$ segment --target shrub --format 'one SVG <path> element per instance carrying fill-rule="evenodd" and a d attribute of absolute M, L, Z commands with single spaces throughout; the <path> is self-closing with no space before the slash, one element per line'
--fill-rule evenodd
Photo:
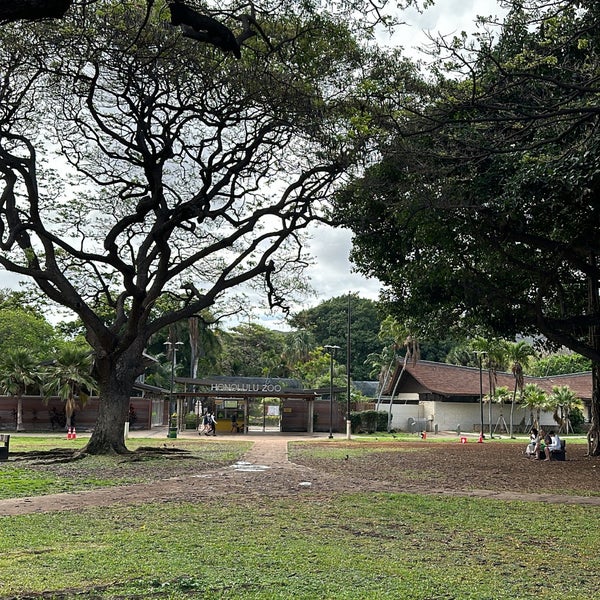
<path fill-rule="evenodd" d="M 370 410 L 369 411 L 353 412 L 350 416 L 352 432 L 355 433 L 373 433 L 377 431 L 385 431 L 387 428 L 387 413 Z"/>
<path fill-rule="evenodd" d="M 185 425 L 186 429 L 196 429 L 198 425 L 198 420 L 197 416 L 194 412 L 190 412 L 186 415 L 185 420 Z"/>
<path fill-rule="evenodd" d="M 583 413 L 581 409 L 577 407 L 572 407 L 569 413 L 569 417 L 572 428 L 575 433 L 580 433 L 584 430 L 583 426 L 585 419 Z"/>

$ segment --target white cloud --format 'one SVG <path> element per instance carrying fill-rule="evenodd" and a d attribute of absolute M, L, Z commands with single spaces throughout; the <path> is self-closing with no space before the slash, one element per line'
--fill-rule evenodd
<path fill-rule="evenodd" d="M 398 28 L 392 36 L 384 35 L 379 36 L 380 41 L 388 45 L 395 45 L 403 47 L 407 55 L 414 58 L 422 56 L 417 49 L 428 44 L 427 34 L 453 35 L 465 31 L 470 34 L 476 30 L 475 22 L 476 16 L 497 16 L 507 12 L 500 7 L 498 0 L 437 0 L 434 5 L 421 12 L 411 8 L 402 12 L 400 18 L 405 24 Z"/>
<path fill-rule="evenodd" d="M 352 234 L 347 229 L 334 229 L 329 227 L 321 226 L 315 228 L 312 234 L 312 239 L 309 243 L 311 253 L 315 258 L 315 264 L 308 269 L 311 284 L 320 300 L 343 295 L 349 292 L 357 293 L 364 298 L 377 299 L 380 283 L 374 279 L 368 279 L 355 272 L 349 258 Z"/>
<path fill-rule="evenodd" d="M 9 272 L 4 270 L 0 270 L 0 288 L 5 289 L 10 289 L 15 290 L 19 288 L 19 282 L 27 280 L 24 276 Z"/>

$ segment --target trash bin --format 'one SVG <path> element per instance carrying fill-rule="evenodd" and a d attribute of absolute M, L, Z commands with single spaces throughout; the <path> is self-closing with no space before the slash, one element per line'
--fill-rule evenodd
<path fill-rule="evenodd" d="M 175 439 L 179 436 L 178 435 L 177 414 L 175 412 L 171 417 L 170 419 L 167 437 L 171 439 Z"/>
<path fill-rule="evenodd" d="M 9 451 L 10 435 L 6 434 L 0 434 L 0 461 L 7 461 L 8 459 Z"/>

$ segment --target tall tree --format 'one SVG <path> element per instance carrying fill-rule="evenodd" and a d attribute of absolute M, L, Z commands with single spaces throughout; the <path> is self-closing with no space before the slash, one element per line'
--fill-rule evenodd
<path fill-rule="evenodd" d="M 534 383 L 525 384 L 523 394 L 520 401 L 522 406 L 529 409 L 531 414 L 531 426 L 539 429 L 540 425 L 540 419 L 541 411 L 546 409 L 548 406 L 548 398 L 544 390 Z"/>
<path fill-rule="evenodd" d="M 57 336 L 52 325 L 43 317 L 25 308 L 0 308 L 0 355 L 14 349 L 27 349 L 29 353 L 41 359 L 48 357 L 57 340 Z"/>
<path fill-rule="evenodd" d="M 413 86 L 414 96 L 407 99 L 406 87 L 386 91 L 386 105 L 394 104 L 393 119 L 382 116 L 379 124 L 391 133 L 381 137 L 381 162 L 368 171 L 364 180 L 339 197 L 338 215 L 355 231 L 354 258 L 364 273 L 380 278 L 387 286 L 386 296 L 401 319 L 410 314 L 427 331 L 444 333 L 457 327 L 468 330 L 481 326 L 494 335 L 541 334 L 556 347 L 564 346 L 592 360 L 593 385 L 592 418 L 589 440 L 589 454 L 600 455 L 600 264 L 597 258 L 600 251 L 600 143 L 597 134 L 600 115 L 596 85 L 600 71 L 600 12 L 598 3 L 515 1 L 500 34 L 489 24 L 474 41 L 465 37 L 438 40 L 439 62 L 433 67 L 436 79 Z"/>
<path fill-rule="evenodd" d="M 488 372 L 488 388 L 489 392 L 488 409 L 489 429 L 490 437 L 493 438 L 492 409 L 492 403 L 497 401 L 496 396 L 497 372 L 505 370 L 507 362 L 507 345 L 505 340 L 490 337 L 488 338 L 478 337 L 471 341 L 471 348 L 483 358 L 483 363 Z"/>
<path fill-rule="evenodd" d="M 306 362 L 309 358 L 310 352 L 316 348 L 316 342 L 313 334 L 305 329 L 302 329 L 289 332 L 285 335 L 283 357 L 291 370 L 295 364 L 301 362 Z"/>
<path fill-rule="evenodd" d="M 535 376 L 546 376 L 591 371 L 591 361 L 583 356 L 571 353 L 567 354 L 563 352 L 561 353 L 544 356 L 532 361 L 526 370 L 527 374 Z"/>
<path fill-rule="evenodd" d="M 227 333 L 220 336 L 222 347 L 221 357 L 219 365 L 222 373 L 227 375 L 242 376 L 254 376 L 279 377 L 287 375 L 283 358 L 285 335 L 281 332 L 273 331 L 261 325 L 254 323 L 237 325 Z"/>
<path fill-rule="evenodd" d="M 571 414 L 574 409 L 579 409 L 583 408 L 583 403 L 568 386 L 552 386 L 552 393 L 548 399 L 548 405 L 549 409 L 553 410 L 553 416 L 559 427 L 559 432 L 569 433 L 569 430 L 573 431 L 570 419 Z"/>
<path fill-rule="evenodd" d="M 300 311 L 291 317 L 290 324 L 295 328 L 308 331 L 313 335 L 317 345 L 332 345 L 339 346 L 338 357 L 346 356 L 347 341 L 348 307 L 348 295 L 327 299 L 314 307 Z M 382 345 L 378 337 L 381 318 L 375 301 L 361 298 L 356 294 L 351 294 L 351 326 L 350 330 L 351 358 L 351 372 L 354 380 L 365 380 L 369 378 L 370 367 L 366 360 L 370 353 L 380 351 Z"/>
<path fill-rule="evenodd" d="M 0 94 L 0 266 L 31 278 L 46 296 L 76 314 L 85 326 L 87 339 L 94 352 L 94 365 L 100 399 L 98 420 L 85 450 L 90 453 L 125 453 L 124 429 L 133 382 L 144 369 L 143 351 L 150 337 L 171 323 L 184 320 L 217 303 L 236 287 L 253 282 L 275 307 L 283 304 L 284 283 L 300 278 L 302 232 L 313 220 L 326 220 L 323 210 L 336 187 L 348 179 L 364 147 L 362 135 L 352 122 L 353 106 L 359 100 L 362 80 L 368 76 L 372 61 L 350 30 L 359 2 L 351 7 L 340 4 L 335 15 L 310 3 L 267 5 L 254 15 L 264 34 L 248 38 L 241 61 L 185 37 L 164 22 L 169 18 L 164 2 L 156 2 L 151 17 L 138 1 L 104 1 L 73 5 L 61 21 L 19 22 L 0 28 L 0 67 L 4 73 Z M 163 295 L 177 299 L 176 307 L 166 312 L 153 311 Z M 57 178 L 54 165 L 63 167 Z"/>
<path fill-rule="evenodd" d="M 511 402 L 509 432 L 511 439 L 513 436 L 513 424 L 514 408 L 517 392 L 519 392 L 522 398 L 524 386 L 524 370 L 528 365 L 531 359 L 535 354 L 533 347 L 524 341 L 506 344 L 506 356 L 511 364 L 510 368 L 515 380 Z"/>

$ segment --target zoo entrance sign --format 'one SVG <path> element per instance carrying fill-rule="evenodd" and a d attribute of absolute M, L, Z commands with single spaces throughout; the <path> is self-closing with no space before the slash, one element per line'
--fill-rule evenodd
<path fill-rule="evenodd" d="M 278 393 L 282 392 L 283 387 L 279 384 L 267 383 L 213 383 L 210 387 L 211 391 L 220 392 L 271 392 Z"/>

